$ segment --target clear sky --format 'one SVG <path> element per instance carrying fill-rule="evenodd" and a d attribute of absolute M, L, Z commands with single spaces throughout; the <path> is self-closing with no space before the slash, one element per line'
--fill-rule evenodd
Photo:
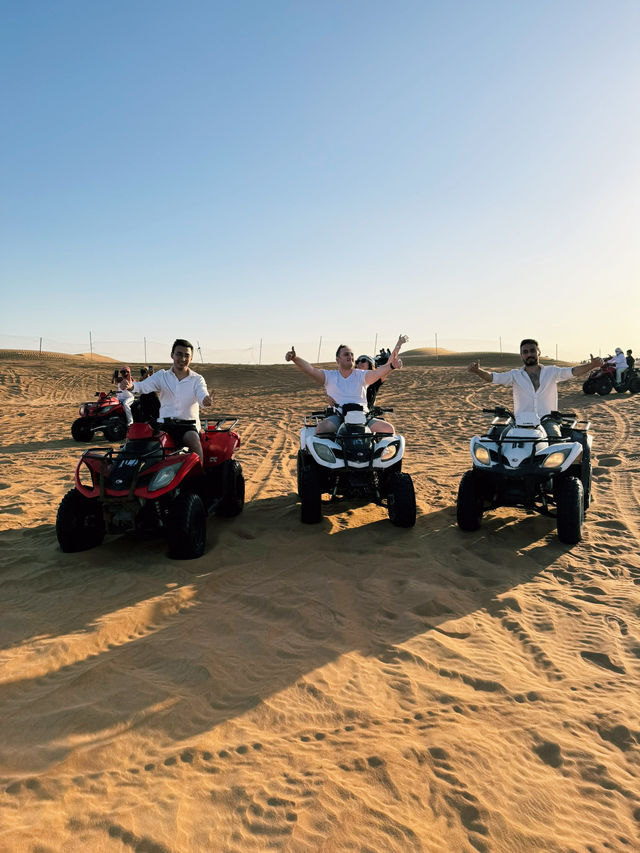
<path fill-rule="evenodd" d="M 0 273 L 3 293 L 0 332 L 80 341 L 90 329 L 97 340 L 193 338 L 210 348 L 250 348 L 259 340 L 298 344 L 324 337 L 352 342 L 374 337 L 392 345 L 399 331 L 409 333 L 412 345 L 446 344 L 537 336 L 548 353 L 575 359 L 619 346 L 640 349 L 640 117 L 640 4 L 634 0 L 396 0 L 180 0 L 115 0 L 103 4 L 74 0 L 10 2 L 0 2 L 0 86 L 3 120 L 0 166 Z"/>

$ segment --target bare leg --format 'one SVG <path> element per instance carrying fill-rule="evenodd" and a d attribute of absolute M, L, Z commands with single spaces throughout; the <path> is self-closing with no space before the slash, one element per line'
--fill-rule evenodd
<path fill-rule="evenodd" d="M 389 435 L 394 435 L 394 427 L 388 422 L 384 420 L 380 419 L 374 419 L 370 421 L 369 420 L 368 425 L 372 432 L 373 433 Z"/>
<path fill-rule="evenodd" d="M 333 434 L 337 432 L 337 427 L 335 423 L 329 418 L 322 420 L 316 427 L 315 432 L 316 435 Z"/>
<path fill-rule="evenodd" d="M 190 430 L 183 435 L 183 443 L 192 451 L 198 454 L 202 465 L 204 460 L 203 455 L 203 451 L 199 435 L 195 430 Z"/>

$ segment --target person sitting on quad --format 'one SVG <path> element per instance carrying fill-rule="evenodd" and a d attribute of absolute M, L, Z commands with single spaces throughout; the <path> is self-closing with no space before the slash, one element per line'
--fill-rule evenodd
<path fill-rule="evenodd" d="M 627 361 L 622 349 L 620 347 L 616 347 L 614 356 L 608 359 L 607 363 L 614 365 L 616 370 L 616 384 L 620 384 L 622 380 L 622 376 L 627 368 Z"/>
<path fill-rule="evenodd" d="M 542 420 L 551 413 L 558 410 L 558 400 L 557 383 L 566 380 L 584 375 L 597 368 L 601 367 L 603 363 L 602 359 L 592 356 L 589 362 L 571 367 L 560 367 L 553 365 L 544 366 L 539 364 L 540 352 L 538 342 L 533 339 L 523 339 L 520 345 L 520 354 L 524 367 L 503 372 L 491 372 L 481 368 L 477 360 L 468 365 L 468 371 L 475 374 L 485 381 L 491 383 L 513 387 L 513 405 L 516 422 L 524 413 L 538 415 L 549 436 L 560 436 L 559 425 L 551 419 Z"/>
<path fill-rule="evenodd" d="M 207 389 L 204 378 L 189 368 L 193 355 L 193 345 L 185 339 L 176 339 L 172 345 L 171 354 L 173 365 L 170 369 L 157 371 L 142 381 L 120 383 L 121 388 L 144 394 L 156 391 L 160 400 L 158 424 L 161 429 L 169 434 L 177 446 L 185 445 L 199 456 L 202 464 L 203 454 L 199 433 L 200 426 L 198 406 L 210 407 L 212 403 L 212 392 Z M 183 424 L 171 424 L 172 418 L 190 422 Z"/>
<path fill-rule="evenodd" d="M 311 376 L 314 381 L 324 386 L 328 397 L 335 402 L 337 411 L 323 420 L 316 428 L 316 434 L 335 433 L 344 420 L 341 410 L 344 405 L 351 404 L 361 405 L 364 411 L 368 412 L 367 397 L 367 388 L 381 378 L 386 378 L 391 371 L 402 367 L 402 363 L 398 357 L 399 345 L 387 363 L 373 370 L 363 370 L 354 367 L 354 352 L 346 345 L 340 345 L 336 352 L 337 370 L 327 370 L 316 368 L 296 354 L 294 346 L 286 354 L 285 359 L 294 363 L 297 368 Z M 382 419 L 371 418 L 366 422 L 373 433 L 393 434 L 393 426 Z"/>
<path fill-rule="evenodd" d="M 127 427 L 133 423 L 133 415 L 131 409 L 131 405 L 134 400 L 134 395 L 126 388 L 122 387 L 124 382 L 128 386 L 131 382 L 131 372 L 129 366 L 125 366 L 114 372 L 114 381 L 118 382 L 120 389 L 116 394 L 117 398 L 122 405 L 126 419 Z"/>
<path fill-rule="evenodd" d="M 626 352 L 626 362 L 628 370 L 633 371 L 635 363 L 635 359 L 632 354 L 632 350 L 628 349 Z"/>

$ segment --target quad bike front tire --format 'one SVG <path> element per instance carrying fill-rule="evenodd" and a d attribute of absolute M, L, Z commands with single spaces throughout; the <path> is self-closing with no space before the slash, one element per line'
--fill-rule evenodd
<path fill-rule="evenodd" d="M 207 512 L 204 504 L 200 496 L 192 492 L 183 492 L 174 499 L 171 506 L 168 527 L 168 548 L 169 556 L 174 559 L 194 559 L 203 555 L 206 543 L 206 530 Z"/>
<path fill-rule="evenodd" d="M 394 526 L 405 528 L 414 527 L 416 520 L 416 502 L 414 486 L 410 475 L 406 473 L 395 471 L 387 479 L 387 506 L 389 519 Z"/>
<path fill-rule="evenodd" d="M 97 499 L 87 498 L 74 488 L 67 492 L 59 505 L 56 521 L 56 534 L 61 550 L 67 553 L 77 552 L 90 549 L 101 544 L 104 538 L 105 530 L 104 521 L 100 505 Z"/>
<path fill-rule="evenodd" d="M 219 465 L 222 488 L 222 497 L 215 509 L 215 515 L 219 517 L 232 517 L 241 513 L 244 505 L 245 495 L 245 482 L 240 464 L 235 460 L 226 460 Z"/>
<path fill-rule="evenodd" d="M 635 394 L 640 392 L 640 377 L 636 376 L 637 377 L 632 378 L 629 384 L 629 389 L 631 394 Z"/>
<path fill-rule="evenodd" d="M 590 378 L 584 381 L 582 388 L 585 395 L 592 395 L 596 393 L 596 379 Z"/>
<path fill-rule="evenodd" d="M 93 431 L 87 418 L 83 417 L 79 417 L 72 423 L 71 430 L 72 437 L 76 441 L 89 442 L 93 435 Z"/>
<path fill-rule="evenodd" d="M 461 530 L 471 532 L 479 528 L 483 512 L 483 500 L 476 474 L 473 470 L 468 470 L 462 477 L 458 490 L 456 510 L 457 523 Z"/>
<path fill-rule="evenodd" d="M 104 435 L 107 440 L 113 442 L 117 442 L 122 440 L 126 437 L 127 427 L 126 421 L 121 418 L 115 417 L 109 420 L 104 426 Z"/>
<path fill-rule="evenodd" d="M 322 495 L 319 475 L 314 464 L 303 464 L 299 471 L 298 488 L 298 493 L 301 505 L 301 522 L 307 524 L 315 524 L 321 522 L 322 518 Z"/>
<path fill-rule="evenodd" d="M 596 385 L 595 389 L 597 394 L 601 396 L 604 396 L 610 393 L 613 387 L 613 383 L 609 377 L 603 377 L 595 381 Z"/>
<path fill-rule="evenodd" d="M 582 528 L 584 520 L 584 492 L 582 483 L 577 477 L 567 476 L 559 484 L 556 495 L 557 523 L 558 538 L 565 544 L 574 545 L 582 540 Z"/>

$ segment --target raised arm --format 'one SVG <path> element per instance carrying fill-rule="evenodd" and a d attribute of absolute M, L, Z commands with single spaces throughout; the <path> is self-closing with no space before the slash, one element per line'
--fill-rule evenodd
<path fill-rule="evenodd" d="M 486 382 L 492 383 L 493 379 L 493 375 L 492 372 L 487 371 L 481 368 L 478 361 L 474 361 L 467 368 L 468 372 L 472 373 L 478 376 Z"/>
<path fill-rule="evenodd" d="M 393 369 L 401 369 L 403 366 L 402 360 L 398 357 L 397 350 L 399 347 L 397 345 L 387 362 L 379 367 L 373 370 L 366 371 L 365 378 L 365 383 L 367 386 L 372 384 L 378 380 L 384 380 Z"/>
<path fill-rule="evenodd" d="M 313 380 L 319 384 L 324 385 L 325 383 L 325 379 L 324 372 L 320 369 L 313 366 L 305 360 L 300 357 L 296 354 L 294 346 L 292 345 L 291 350 L 286 353 L 285 357 L 286 361 L 293 362 L 298 369 L 312 377 Z"/>
<path fill-rule="evenodd" d="M 587 363 L 574 366 L 571 371 L 576 378 L 604 365 L 603 359 L 594 356 L 590 354 L 591 361 Z"/>

